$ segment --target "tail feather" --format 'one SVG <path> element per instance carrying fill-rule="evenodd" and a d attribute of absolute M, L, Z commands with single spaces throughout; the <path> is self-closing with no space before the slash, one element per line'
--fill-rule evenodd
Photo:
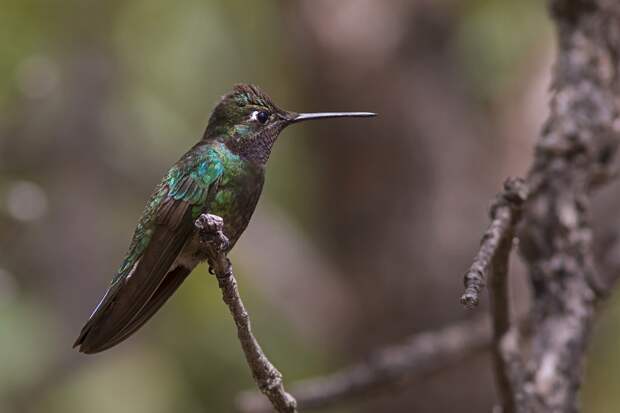
<path fill-rule="evenodd" d="M 112 347 L 128 338 L 149 320 L 178 288 L 192 270 L 182 266 L 180 266 L 167 273 L 164 279 L 153 295 L 127 325 L 119 329 L 117 333 L 112 336 L 98 334 L 100 324 L 114 304 L 113 291 L 110 291 L 103 300 L 97 311 L 101 311 L 98 317 L 92 319 L 82 330 L 73 347 L 80 347 L 79 351 L 86 354 L 93 354 L 103 351 Z M 106 302 L 106 297 L 111 297 L 110 301 Z"/>

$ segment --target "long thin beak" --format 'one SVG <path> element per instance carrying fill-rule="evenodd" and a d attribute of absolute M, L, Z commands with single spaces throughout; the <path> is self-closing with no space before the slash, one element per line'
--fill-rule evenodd
<path fill-rule="evenodd" d="M 295 123 L 308 120 L 312 120 L 329 118 L 348 117 L 371 117 L 376 116 L 376 113 L 368 112 L 321 112 L 317 113 L 301 113 L 294 117 L 289 123 Z"/>

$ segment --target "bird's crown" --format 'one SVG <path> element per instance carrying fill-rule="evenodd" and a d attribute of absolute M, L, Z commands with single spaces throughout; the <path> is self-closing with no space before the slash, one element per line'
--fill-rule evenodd
<path fill-rule="evenodd" d="M 244 106 L 250 105 L 266 107 L 271 107 L 275 106 L 270 97 L 256 86 L 249 84 L 236 84 L 231 93 L 223 97 L 223 101 L 229 99 L 235 102 L 239 106 L 243 107 Z"/>

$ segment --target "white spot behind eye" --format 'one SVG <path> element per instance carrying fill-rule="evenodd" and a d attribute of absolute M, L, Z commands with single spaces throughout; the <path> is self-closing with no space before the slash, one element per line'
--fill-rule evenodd
<path fill-rule="evenodd" d="M 250 120 L 252 121 L 256 121 L 258 120 L 257 116 L 259 112 L 260 111 L 253 111 L 250 116 Z"/>

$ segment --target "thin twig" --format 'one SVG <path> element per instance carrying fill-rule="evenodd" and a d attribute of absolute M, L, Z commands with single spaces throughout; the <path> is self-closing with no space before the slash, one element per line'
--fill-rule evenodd
<path fill-rule="evenodd" d="M 521 413 L 528 411 L 523 408 L 526 390 L 527 371 L 525 363 L 521 352 L 525 338 L 530 338 L 532 333 L 531 328 L 531 319 L 527 316 L 523 316 L 519 323 L 514 323 L 510 327 L 500 339 L 494 338 L 494 357 L 502 358 L 495 365 L 496 380 L 499 380 L 500 374 L 509 385 L 504 390 L 511 390 L 513 394 L 508 398 L 504 399 L 500 389 L 500 397 L 503 402 L 501 411 L 504 413 L 508 411 Z M 498 366 L 503 367 L 503 372 L 497 372 Z"/>
<path fill-rule="evenodd" d="M 491 343 L 491 335 L 488 318 L 478 318 L 473 320 L 463 321 L 436 331 L 416 334 L 402 344 L 387 348 L 377 353 L 367 361 L 346 368 L 330 375 L 303 381 L 295 385 L 292 392 L 297 400 L 299 408 L 303 410 L 330 406 L 336 403 L 378 392 L 390 388 L 394 385 L 416 378 L 421 378 L 459 363 L 465 359 L 488 349 Z M 270 407 L 257 392 L 245 392 L 239 398 L 238 404 L 241 411 L 247 413 L 259 413 L 268 412 Z"/>
<path fill-rule="evenodd" d="M 209 256 L 209 263 L 217 278 L 219 286 L 222 291 L 223 300 L 228 306 L 236 324 L 240 342 L 254 379 L 259 389 L 269 400 L 276 411 L 282 413 L 297 413 L 297 402 L 290 394 L 285 391 L 283 384 L 282 375 L 268 359 L 251 331 L 251 325 L 249 315 L 241 299 L 237 286 L 237 282 L 233 273 L 232 266 L 225 253 L 228 246 L 228 240 L 223 233 L 223 220 L 217 216 L 203 213 L 195 223 L 199 230 Z"/>
<path fill-rule="evenodd" d="M 496 381 L 502 413 L 515 413 L 514 389 L 510 379 L 512 375 L 509 369 L 512 364 L 508 364 L 502 353 L 502 339 L 510 328 L 510 312 L 508 292 L 508 267 L 516 226 L 520 219 L 523 205 L 527 197 L 527 187 L 522 179 L 514 178 L 505 182 L 503 191 L 499 193 L 490 209 L 491 224 L 482 239 L 480 249 L 470 269 L 465 276 L 465 293 L 461 299 L 462 303 L 469 308 L 478 304 L 479 296 L 486 278 L 490 278 L 490 310 L 493 322 L 493 343 L 492 350 Z"/>
<path fill-rule="evenodd" d="M 491 209 L 490 213 L 492 221 L 482 238 L 480 248 L 471 267 L 464 277 L 465 291 L 461 298 L 462 305 L 472 308 L 478 305 L 480 292 L 485 285 L 485 281 L 493 263 L 494 258 L 502 248 L 510 250 L 515 226 L 517 222 L 516 216 L 527 196 L 527 190 L 523 180 L 516 178 L 506 180 L 504 190 L 498 197 Z"/>
<path fill-rule="evenodd" d="M 493 341 L 492 352 L 499 397 L 503 413 L 514 413 L 515 409 L 514 390 L 510 378 L 509 366 L 505 361 L 502 352 L 502 339 L 510 328 L 510 310 L 508 292 L 508 274 L 509 260 L 515 234 L 515 228 L 521 217 L 522 206 L 527 197 L 527 190 L 524 183 L 521 179 L 508 179 L 505 183 L 503 192 L 499 194 L 491 210 L 491 214 L 493 221 L 498 223 L 497 227 L 491 226 L 491 230 L 497 230 L 497 243 L 490 265 L 490 309 L 493 321 Z"/>

